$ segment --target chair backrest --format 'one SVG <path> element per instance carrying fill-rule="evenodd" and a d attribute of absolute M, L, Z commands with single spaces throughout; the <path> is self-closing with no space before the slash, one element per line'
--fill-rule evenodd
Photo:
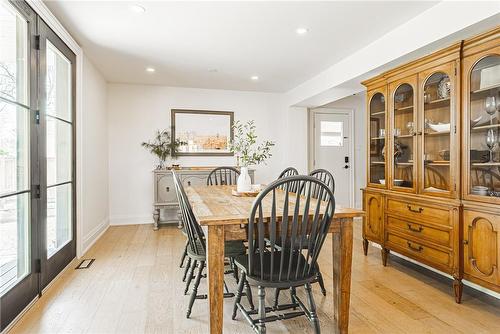
<path fill-rule="evenodd" d="M 310 173 L 309 175 L 318 179 L 324 183 L 331 189 L 332 193 L 336 192 L 335 191 L 335 183 L 333 175 L 327 170 L 323 169 L 316 169 L 311 172 Z M 320 196 L 319 191 L 320 189 L 316 186 L 313 190 L 313 195 L 311 195 L 315 198 L 324 199 Z M 327 194 L 323 193 L 323 197 Z"/>
<path fill-rule="evenodd" d="M 233 185 L 237 183 L 237 179 L 240 174 L 239 170 L 233 167 L 227 166 L 218 167 L 211 171 L 207 178 L 207 185 Z"/>
<path fill-rule="evenodd" d="M 203 231 L 201 227 L 198 223 L 195 217 L 188 199 L 183 186 L 177 174 L 172 170 L 175 188 L 179 204 L 182 219 L 184 228 L 186 233 L 188 237 L 189 246 L 193 253 L 197 255 L 202 255 L 206 254 L 206 247 L 204 235 Z"/>
<path fill-rule="evenodd" d="M 274 181 L 257 196 L 254 202 L 250 213 L 248 229 L 249 246 L 248 250 L 249 268 L 249 275 L 255 275 L 260 270 L 261 279 L 264 280 L 263 272 L 267 271 L 272 273 L 276 265 L 280 263 L 279 271 L 274 271 L 269 280 L 273 282 L 298 281 L 312 276 L 321 249 L 327 234 L 335 209 L 335 201 L 332 191 L 322 181 L 310 176 L 292 176 Z M 325 201 L 316 200 L 312 196 L 312 190 L 316 185 L 319 189 L 320 197 L 326 192 Z M 294 184 L 298 184 L 300 188 L 304 190 L 303 194 L 293 192 L 289 190 Z M 266 263 L 263 258 L 268 251 L 270 258 L 270 262 Z M 266 247 L 266 238 L 270 244 L 270 251 Z M 281 248 L 281 253 L 275 249 L 278 243 Z M 302 251 L 307 243 L 307 250 Z M 279 189 L 284 185 L 284 190 Z M 267 270 L 264 266 L 270 266 Z"/>
<path fill-rule="evenodd" d="M 280 179 L 292 176 L 299 175 L 298 170 L 293 167 L 288 167 L 282 171 L 278 177 L 278 179 Z M 296 185 L 292 185 L 292 189 L 291 187 L 290 191 L 295 193 L 297 188 Z M 283 186 L 281 186 L 280 189 L 284 190 Z"/>
<path fill-rule="evenodd" d="M 297 170 L 293 167 L 288 167 L 282 171 L 278 177 L 278 179 L 280 179 L 286 177 L 294 176 L 299 174 Z"/>

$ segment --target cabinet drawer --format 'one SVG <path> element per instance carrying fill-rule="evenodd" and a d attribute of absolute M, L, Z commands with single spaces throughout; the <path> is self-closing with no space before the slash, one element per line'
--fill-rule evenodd
<path fill-rule="evenodd" d="M 450 216 L 450 212 L 447 208 L 442 208 L 432 207 L 413 202 L 391 199 L 387 199 L 387 209 L 389 213 L 393 213 L 398 215 L 407 217 L 412 219 L 423 220 L 430 220 L 442 225 L 451 225 Z"/>
<path fill-rule="evenodd" d="M 451 230 L 446 228 L 440 229 L 435 227 L 431 227 L 430 225 L 401 219 L 389 216 L 387 219 L 387 226 L 389 230 L 395 229 L 399 230 L 399 231 L 417 238 L 427 241 L 433 242 L 447 247 L 451 247 Z"/>
<path fill-rule="evenodd" d="M 207 178 L 208 174 L 206 175 L 182 175 L 182 179 L 181 180 L 184 186 L 184 187 L 195 186 L 206 186 L 207 182 Z"/>
<path fill-rule="evenodd" d="M 437 249 L 406 238 L 406 237 L 396 234 L 389 230 L 386 235 L 386 245 L 398 252 L 404 255 L 419 259 L 432 265 L 436 265 L 440 267 L 446 267 L 450 268 L 452 265 L 452 253 Z"/>

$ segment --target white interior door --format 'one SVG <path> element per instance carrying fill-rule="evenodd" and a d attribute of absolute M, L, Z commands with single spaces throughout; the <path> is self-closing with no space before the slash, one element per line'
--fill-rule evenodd
<path fill-rule="evenodd" d="M 335 181 L 335 195 L 336 203 L 343 206 L 353 206 L 352 197 L 353 191 L 352 176 L 352 149 L 351 145 L 352 141 L 351 134 L 351 117 L 348 112 L 328 113 L 315 111 L 313 114 L 313 144 L 314 148 L 313 165 L 314 169 L 321 168 L 330 171 L 334 177 Z"/>

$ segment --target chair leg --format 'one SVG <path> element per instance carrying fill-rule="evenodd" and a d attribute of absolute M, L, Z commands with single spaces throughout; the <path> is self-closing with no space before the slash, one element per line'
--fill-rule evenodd
<path fill-rule="evenodd" d="M 296 298 L 296 289 L 295 287 L 291 287 L 290 290 L 290 294 L 292 303 L 296 304 L 297 303 Z M 296 307 L 293 307 L 293 310 L 296 310 Z"/>
<path fill-rule="evenodd" d="M 191 259 L 192 258 L 188 257 L 187 263 L 186 263 L 184 272 L 182 281 L 185 282 L 186 280 L 187 274 L 191 266 Z"/>
<path fill-rule="evenodd" d="M 326 290 L 324 284 L 323 278 L 321 272 L 322 271 L 318 271 L 318 282 L 320 286 L 322 294 L 325 296 L 326 296 Z"/>
<path fill-rule="evenodd" d="M 252 310 L 252 312 L 255 308 L 253 301 L 252 293 L 251 290 L 250 286 L 248 282 L 245 277 L 244 284 L 245 288 L 245 292 L 248 302 L 250 306 L 250 310 Z M 244 275 L 244 273 L 241 274 Z"/>
<path fill-rule="evenodd" d="M 320 334 L 320 325 L 319 320 L 317 316 L 316 310 L 316 306 L 313 298 L 311 286 L 309 283 L 305 285 L 305 289 L 307 293 L 309 305 L 310 319 L 311 322 L 313 326 L 314 332 L 316 334 Z"/>
<path fill-rule="evenodd" d="M 236 318 L 238 307 L 237 305 L 240 303 L 242 295 L 244 284 L 246 279 L 244 273 L 242 273 L 238 286 L 233 308 L 232 319 L 235 320 Z"/>
<path fill-rule="evenodd" d="M 186 279 L 186 284 L 184 292 L 185 296 L 189 290 L 190 284 L 194 276 L 194 270 L 196 269 L 197 261 L 195 260 L 193 260 L 190 269 L 188 272 L 187 281 Z"/>
<path fill-rule="evenodd" d="M 266 332 L 265 317 L 266 319 L 265 298 L 265 288 L 261 286 L 258 287 L 259 305 L 259 311 L 258 309 L 259 316 L 257 328 L 259 334 L 265 334 Z"/>
<path fill-rule="evenodd" d="M 196 298 L 198 290 L 199 285 L 201 280 L 203 270 L 205 265 L 205 261 L 201 261 L 199 267 L 193 287 L 189 302 L 188 309 L 186 317 L 189 318 L 191 313 L 192 307 Z"/>
<path fill-rule="evenodd" d="M 187 240 L 182 256 L 181 257 L 181 261 L 179 267 L 182 268 L 186 257 L 187 256 L 187 252 L 188 242 Z"/>
<path fill-rule="evenodd" d="M 274 301 L 274 307 L 277 307 L 279 303 L 278 304 L 279 299 L 279 295 L 281 290 L 280 288 L 276 288 L 275 290 Z"/>
<path fill-rule="evenodd" d="M 232 258 L 230 258 L 231 269 L 233 270 L 233 275 L 237 283 L 238 282 L 239 282 L 238 268 L 236 266 L 234 262 L 234 259 Z"/>

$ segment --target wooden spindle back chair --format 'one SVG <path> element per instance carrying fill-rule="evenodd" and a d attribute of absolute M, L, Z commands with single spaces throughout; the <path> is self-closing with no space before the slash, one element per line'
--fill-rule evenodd
<path fill-rule="evenodd" d="M 280 179 L 292 176 L 299 175 L 298 170 L 293 167 L 288 167 L 282 171 L 278 177 L 278 179 Z M 292 185 L 290 190 L 293 192 L 296 192 L 296 185 Z M 279 188 L 281 189 L 284 190 L 283 186 Z"/>
<path fill-rule="evenodd" d="M 274 181 L 256 197 L 251 210 L 248 225 L 248 255 L 235 258 L 236 265 L 242 269 L 242 273 L 234 308 L 233 313 L 233 319 L 238 309 L 244 314 L 245 318 L 258 333 L 265 333 L 265 322 L 306 315 L 313 325 L 316 333 L 319 333 L 319 323 L 311 290 L 310 284 L 316 281 L 318 273 L 317 259 L 327 235 L 335 211 L 335 202 L 332 190 L 323 182 L 313 176 L 292 176 Z M 265 308 L 265 287 L 283 289 L 288 288 L 292 290 L 304 284 L 309 301 L 309 311 L 296 295 L 292 292 L 292 304 L 282 305 L 276 305 L 270 308 Z M 245 279 L 253 284 L 257 285 L 259 290 L 259 319 L 252 319 L 249 314 L 255 314 L 244 309 L 240 302 L 240 293 Z M 302 311 L 297 311 L 275 316 L 266 317 L 266 312 L 282 310 L 300 307 Z M 315 199 L 312 193 L 317 187 L 319 196 L 323 201 Z M 302 192 L 291 192 L 296 183 Z M 266 239 L 270 245 L 269 250 L 266 246 Z"/>
<path fill-rule="evenodd" d="M 207 185 L 233 185 L 237 183 L 237 179 L 240 174 L 239 170 L 233 167 L 227 166 L 218 167 L 211 171 L 207 178 Z"/>
<path fill-rule="evenodd" d="M 310 173 L 309 175 L 314 177 L 318 179 L 327 185 L 332 191 L 332 193 L 335 193 L 335 181 L 333 176 L 328 170 L 322 169 L 316 169 L 311 172 Z M 313 197 L 316 198 L 323 200 L 323 198 L 319 197 L 319 192 L 320 188 L 316 186 L 315 186 L 313 190 Z M 326 193 L 323 193 L 323 197 L 326 196 Z"/>

